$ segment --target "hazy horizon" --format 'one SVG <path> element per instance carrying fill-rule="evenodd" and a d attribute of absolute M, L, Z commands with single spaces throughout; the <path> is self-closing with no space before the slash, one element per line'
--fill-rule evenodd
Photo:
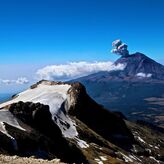
<path fill-rule="evenodd" d="M 0 2 L 0 52 L 1 56 L 0 65 L 0 93 L 17 92 L 29 87 L 30 85 L 39 80 L 38 75 L 38 70 L 52 66 L 53 70 L 58 70 L 54 80 L 60 80 L 59 70 L 62 72 L 61 81 L 66 71 L 64 69 L 76 67 L 77 70 L 82 69 L 82 66 L 92 64 L 97 70 L 101 70 L 105 63 L 106 67 L 109 61 L 114 62 L 118 57 L 110 52 L 112 47 L 111 44 L 114 39 L 119 39 L 128 44 L 128 48 L 130 53 L 140 52 L 145 54 L 159 63 L 164 64 L 164 45 L 163 47 L 164 39 L 164 12 L 163 14 L 164 1 L 160 0 L 132 0 L 117 0 L 119 1 L 111 0 L 78 0 L 80 1 L 72 0 L 60 0 L 62 1 L 54 0 L 23 0 L 25 1 L 19 0 L 6 0 Z M 82 75 L 86 75 L 85 70 L 82 70 Z M 98 65 L 94 63 L 98 61 Z M 71 73 L 70 79 L 73 75 Z M 46 75 L 43 77 L 50 77 Z"/>

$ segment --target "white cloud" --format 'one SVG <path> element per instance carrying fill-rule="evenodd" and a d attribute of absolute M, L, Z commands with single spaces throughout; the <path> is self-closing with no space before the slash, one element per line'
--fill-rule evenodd
<path fill-rule="evenodd" d="M 146 74 L 142 72 L 138 73 L 137 72 L 136 76 L 142 78 L 149 78 L 153 75 L 149 73 L 147 74 Z"/>
<path fill-rule="evenodd" d="M 8 85 L 14 82 L 12 81 L 14 80 L 10 80 L 4 79 L 5 80 L 1 80 L 2 85 L 3 84 L 7 84 Z"/>
<path fill-rule="evenodd" d="M 29 83 L 28 79 L 25 77 L 21 77 L 19 78 L 15 81 L 17 85 L 18 84 L 25 84 Z"/>
<path fill-rule="evenodd" d="M 19 77 L 19 78 L 15 80 L 1 79 L 0 80 L 0 84 L 5 85 L 13 84 L 17 84 L 21 85 L 29 83 L 28 79 L 25 77 Z"/>
<path fill-rule="evenodd" d="M 72 62 L 67 64 L 55 65 L 50 65 L 38 70 L 36 73 L 38 78 L 40 79 L 53 80 L 69 80 L 75 78 L 76 78 L 84 76 L 101 71 L 106 71 L 123 70 L 125 67 L 125 65 L 119 64 L 117 66 L 113 64 L 113 63 L 109 61 L 105 62 L 88 62 L 83 61 L 79 62 Z"/>

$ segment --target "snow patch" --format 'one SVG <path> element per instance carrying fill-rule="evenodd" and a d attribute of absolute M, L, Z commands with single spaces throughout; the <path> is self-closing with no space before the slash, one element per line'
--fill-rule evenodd
<path fill-rule="evenodd" d="M 141 162 L 142 162 L 139 158 L 133 155 L 129 155 L 129 157 L 135 160 L 137 160 Z"/>
<path fill-rule="evenodd" d="M 21 130 L 26 131 L 25 129 L 20 126 L 17 120 L 12 114 L 11 112 L 6 109 L 1 109 L 0 112 L 0 122 L 4 122 Z"/>
<path fill-rule="evenodd" d="M 105 156 L 100 156 L 100 158 L 102 161 L 106 161 L 107 159 L 107 157 Z"/>
<path fill-rule="evenodd" d="M 19 101 L 28 102 L 38 103 L 38 102 L 45 105 L 49 105 L 52 116 L 53 121 L 58 125 L 62 132 L 62 133 L 65 137 L 72 138 L 76 137 L 78 134 L 77 130 L 76 129 L 75 124 L 67 114 L 64 113 L 67 113 L 65 103 L 67 99 L 69 96 L 67 93 L 67 92 L 71 86 L 71 85 L 66 84 L 54 85 L 49 85 L 48 83 L 44 82 L 42 83 L 37 85 L 37 87 L 32 89 L 31 88 L 25 91 L 18 94 L 16 98 L 4 103 L 0 104 L 0 108 L 2 108 L 8 105 L 19 102 Z"/>
<path fill-rule="evenodd" d="M 95 158 L 96 163 L 101 164 L 103 164 L 103 161 L 99 160 L 101 159 Z"/>
<path fill-rule="evenodd" d="M 131 158 L 120 152 L 120 153 L 125 161 L 126 162 L 133 162 L 133 160 Z"/>
<path fill-rule="evenodd" d="M 139 136 L 137 136 L 138 140 L 143 143 L 147 143 Z"/>
<path fill-rule="evenodd" d="M 156 146 L 153 148 L 158 149 L 160 148 Z"/>
<path fill-rule="evenodd" d="M 159 163 L 161 162 L 157 160 L 152 156 L 149 157 L 149 158 L 154 160 L 155 162 Z"/>
<path fill-rule="evenodd" d="M 149 144 L 150 147 L 153 147 L 153 145 Z"/>
<path fill-rule="evenodd" d="M 136 132 L 133 132 L 135 139 L 136 139 L 143 143 L 147 143 L 139 136 L 139 133 L 135 131 Z M 151 147 L 150 144 L 149 146 Z"/>
<path fill-rule="evenodd" d="M 17 150 L 18 150 L 18 147 L 16 139 L 9 134 L 6 129 L 4 122 L 0 122 L 0 131 L 11 139 L 13 146 L 14 149 Z"/>
<path fill-rule="evenodd" d="M 89 146 L 86 141 L 80 139 L 76 137 L 75 139 L 78 145 L 82 148 L 88 148 Z"/>

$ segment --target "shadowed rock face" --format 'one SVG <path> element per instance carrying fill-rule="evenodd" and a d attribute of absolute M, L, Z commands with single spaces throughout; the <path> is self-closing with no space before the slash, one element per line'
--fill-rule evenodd
<path fill-rule="evenodd" d="M 50 112 L 49 111 L 49 107 L 48 105 L 44 105 L 39 103 L 23 102 L 13 103 L 9 108 L 9 111 L 15 116 L 22 121 L 28 125 L 29 125 L 34 128 L 40 131 L 46 135 L 50 137 L 58 138 L 62 138 L 62 134 L 58 126 L 52 121 L 52 117 Z M 52 128 L 52 132 L 51 130 Z"/>
<path fill-rule="evenodd" d="M 85 159 L 79 149 L 78 149 L 73 145 L 69 144 L 68 142 L 63 136 L 59 127 L 53 122 L 51 114 L 49 111 L 49 106 L 38 103 L 34 104 L 36 103 L 26 102 L 27 103 L 21 102 L 20 102 L 12 104 L 9 108 L 9 111 L 16 117 L 26 124 L 30 126 L 46 136 L 52 140 L 52 142 L 51 140 L 53 146 L 49 146 L 51 147 L 51 151 L 54 152 L 57 157 L 65 161 L 66 162 L 83 162 L 86 160 Z M 23 143 L 25 150 L 28 146 L 27 144 L 25 147 L 25 143 Z M 29 146 L 33 145 L 33 143 L 32 142 Z M 42 145 L 37 145 L 39 146 L 41 146 Z M 34 144 L 35 146 L 33 147 L 37 146 Z"/>
<path fill-rule="evenodd" d="M 116 114 L 106 110 L 102 106 L 98 104 L 92 99 L 87 95 L 85 88 L 82 84 L 78 83 L 76 83 L 72 85 L 73 87 L 67 92 L 72 95 L 71 96 L 75 98 L 74 102 L 75 102 L 71 107 L 70 111 L 69 113 L 74 116 L 76 116 L 79 120 L 83 122 L 87 125 L 92 129 L 105 138 L 115 143 L 115 144 L 127 149 L 130 148 L 134 140 L 132 133 L 130 131 L 121 117 Z"/>

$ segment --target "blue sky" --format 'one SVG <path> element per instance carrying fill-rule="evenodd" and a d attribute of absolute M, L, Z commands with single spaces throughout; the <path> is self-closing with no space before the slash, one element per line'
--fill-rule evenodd
<path fill-rule="evenodd" d="M 113 61 L 119 57 L 110 53 L 111 45 L 112 41 L 119 38 L 129 45 L 129 51 L 132 53 L 137 51 L 145 53 L 150 57 L 162 63 L 164 63 L 164 13 L 164 0 L 0 0 L 0 66 L 1 70 L 0 79 L 15 79 L 19 76 L 25 76 L 33 78 L 31 74 L 35 74 L 36 70 L 43 66 L 51 64 L 58 64 L 75 61 Z M 0 92 L 2 92 L 2 87 L 0 87 Z M 11 87 L 7 87 L 3 92 Z"/>

